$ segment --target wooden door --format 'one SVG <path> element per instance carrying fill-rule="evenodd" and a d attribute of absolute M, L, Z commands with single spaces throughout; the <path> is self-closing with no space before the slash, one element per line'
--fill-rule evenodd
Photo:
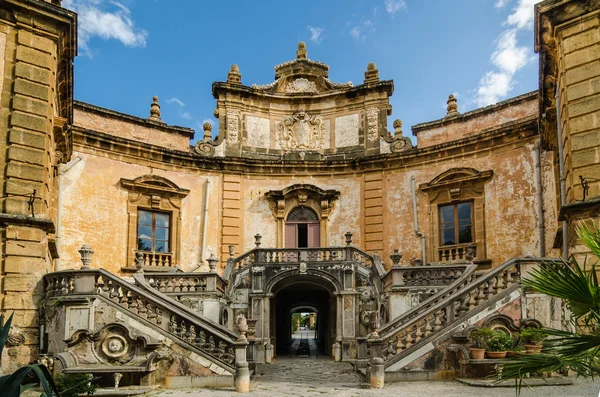
<path fill-rule="evenodd" d="M 320 225 L 319 223 L 315 223 L 313 224 L 308 224 L 308 248 L 316 248 L 320 247 Z"/>

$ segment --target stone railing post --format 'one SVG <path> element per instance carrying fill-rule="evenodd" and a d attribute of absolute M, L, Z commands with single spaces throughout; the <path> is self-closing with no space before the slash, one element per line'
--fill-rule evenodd
<path fill-rule="evenodd" d="M 95 273 L 85 271 L 91 269 L 91 259 L 94 252 L 89 245 L 85 244 L 77 251 L 80 253 L 83 265 L 81 268 L 82 272 L 75 272 L 74 279 L 73 294 L 95 294 Z"/>
<path fill-rule="evenodd" d="M 384 384 L 385 376 L 384 361 L 382 357 L 382 352 L 383 340 L 379 338 L 377 334 L 377 338 L 370 339 L 366 340 L 370 350 L 370 371 L 369 382 L 371 388 L 383 388 Z"/>
<path fill-rule="evenodd" d="M 245 393 L 250 392 L 250 376 L 249 367 L 248 363 L 246 359 L 246 350 L 249 343 L 245 338 L 241 340 L 241 338 L 234 342 L 235 348 L 235 365 L 234 384 L 236 392 Z"/>

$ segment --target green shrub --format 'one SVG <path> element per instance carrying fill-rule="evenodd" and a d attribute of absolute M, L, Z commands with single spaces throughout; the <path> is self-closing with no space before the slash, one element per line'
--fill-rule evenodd
<path fill-rule="evenodd" d="M 475 329 L 469 333 L 469 337 L 473 342 L 473 347 L 478 348 L 485 349 L 487 342 L 493 335 L 493 330 L 489 328 L 485 327 Z"/>
<path fill-rule="evenodd" d="M 90 395 L 94 393 L 96 389 L 96 384 L 91 383 L 94 379 L 91 374 L 61 374 L 54 378 L 55 383 L 60 393 L 60 397 L 77 397 L 82 394 L 86 394 Z"/>
<path fill-rule="evenodd" d="M 486 350 L 493 352 L 501 352 L 509 350 L 512 347 L 513 343 L 511 336 L 504 332 L 500 331 L 492 331 L 492 336 L 487 340 L 486 345 Z"/>
<path fill-rule="evenodd" d="M 522 344 L 526 344 L 539 345 L 548 337 L 543 331 L 538 328 L 530 327 L 525 327 L 527 328 L 522 328 L 520 332 Z"/>

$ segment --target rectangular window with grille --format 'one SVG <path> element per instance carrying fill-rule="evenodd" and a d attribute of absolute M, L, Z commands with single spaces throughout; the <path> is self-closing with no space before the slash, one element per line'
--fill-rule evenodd
<path fill-rule="evenodd" d="M 455 245 L 469 243 L 473 242 L 473 215 L 472 202 L 464 202 L 456 204 L 440 206 L 440 219 L 441 245 Z"/>
<path fill-rule="evenodd" d="M 170 240 L 170 222 L 171 224 L 170 214 L 166 213 L 144 210 L 138 210 L 137 240 L 138 250 L 142 251 L 163 252 L 169 252 Z"/>

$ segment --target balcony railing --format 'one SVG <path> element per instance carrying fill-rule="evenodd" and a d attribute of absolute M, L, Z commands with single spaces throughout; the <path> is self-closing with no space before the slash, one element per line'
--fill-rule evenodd
<path fill-rule="evenodd" d="M 307 262 L 357 262 L 367 267 L 372 267 L 375 259 L 370 255 L 354 247 L 348 247 L 310 248 L 277 249 L 273 248 L 266 249 L 260 248 L 254 249 L 235 259 L 235 268 L 240 269 L 253 264 L 275 264 L 284 263 Z"/>
<path fill-rule="evenodd" d="M 476 246 L 472 243 L 458 245 L 444 246 L 438 248 L 438 259 L 440 262 L 463 261 L 469 260 L 468 256 L 470 255 L 472 259 L 477 257 L 477 251 Z M 470 249 L 472 251 L 469 253 Z"/>
<path fill-rule="evenodd" d="M 136 250 L 136 256 L 141 253 L 143 255 L 144 263 L 144 267 L 170 267 L 174 266 L 173 262 L 174 254 L 170 252 L 160 252 L 148 251 Z M 135 263 L 133 265 L 135 268 Z"/>

